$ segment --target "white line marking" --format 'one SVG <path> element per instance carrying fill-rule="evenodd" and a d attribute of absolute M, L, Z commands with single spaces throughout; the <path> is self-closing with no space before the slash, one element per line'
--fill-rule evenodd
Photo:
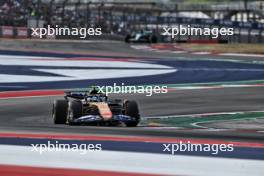
<path fill-rule="evenodd" d="M 35 82 L 61 81 L 84 80 L 99 79 L 116 78 L 133 77 L 147 76 L 164 74 L 169 73 L 175 72 L 178 70 L 174 69 L 161 69 L 163 70 L 151 69 L 142 70 L 134 69 L 107 69 L 109 70 L 101 69 L 93 69 L 89 70 L 85 69 L 35 69 L 35 70 L 43 72 L 58 74 L 63 76 L 45 76 L 23 75 L 16 75 L 4 74 L 0 74 L 0 83 L 14 83 Z"/>
<path fill-rule="evenodd" d="M 171 53 L 179 54 L 184 53 L 188 53 L 185 51 L 171 51 Z"/>
<path fill-rule="evenodd" d="M 171 118 L 184 117 L 188 116 L 199 117 L 205 116 L 216 115 L 229 115 L 240 114 L 251 113 L 255 113 L 264 112 L 264 111 L 236 111 L 234 112 L 222 112 L 206 113 L 191 114 L 177 115 L 161 116 L 145 117 L 147 119 L 156 119 Z"/>
<path fill-rule="evenodd" d="M 30 147 L 9 145 L 0 145 L 0 164 L 4 164 L 28 166 L 60 168 L 88 169 L 110 171 L 131 172 L 157 174 L 185 175 L 200 176 L 212 176 L 210 175 L 219 176 L 227 175 L 242 176 L 264 176 L 263 161 L 258 160 L 236 159 L 209 157 L 191 156 L 158 154 L 144 153 L 130 152 L 108 151 L 90 152 L 85 155 L 80 155 L 79 152 L 46 152 L 41 155 L 36 152 L 32 152 Z"/>
<path fill-rule="evenodd" d="M 231 85 L 223 85 L 207 86 L 178 86 L 168 87 L 169 89 L 180 90 L 196 90 L 209 89 L 230 88 L 242 88 L 259 87 L 264 87 L 264 84 L 251 84 L 253 85 L 247 84 L 243 84 L 239 85 L 233 84 L 235 85 L 229 84 Z"/>
<path fill-rule="evenodd" d="M 246 118 L 232 119 L 226 120 L 228 119 L 224 120 L 216 120 L 218 119 L 214 120 L 209 120 L 201 122 L 199 122 L 191 123 L 191 125 L 199 128 L 203 128 L 208 129 L 208 128 L 210 129 L 214 129 L 214 128 L 203 126 L 198 124 L 205 124 L 217 122 L 233 121 L 248 120 L 257 119 L 255 118 L 250 118 L 244 117 Z M 233 127 L 232 129 L 234 130 Z"/>
<path fill-rule="evenodd" d="M 66 60 L 62 58 L 57 59 L 41 60 L 38 58 L 42 57 L 20 56 L 12 56 L 0 55 L 0 65 L 7 66 L 48 66 L 52 68 L 45 69 L 33 69 L 37 71 L 57 74 L 62 76 L 48 76 L 26 75 L 0 74 L 0 83 L 13 83 L 36 82 L 63 81 L 81 80 L 96 79 L 118 78 L 129 77 L 134 77 L 156 75 L 170 73 L 178 71 L 172 67 L 164 65 L 148 63 L 139 62 L 135 62 L 113 61 L 114 62 L 95 60 Z M 75 69 L 53 68 L 53 67 L 79 67 Z M 99 68 L 97 69 L 80 69 L 84 67 L 88 67 Z M 105 67 L 111 68 L 107 70 L 101 69 L 98 67 Z M 110 69 L 115 66 L 117 69 Z M 40 60 L 34 60 L 33 58 L 37 58 Z M 121 69 L 125 67 L 130 69 Z M 134 68 L 142 68 L 139 70 Z"/>
<path fill-rule="evenodd" d="M 264 55 L 260 54 L 249 54 L 235 53 L 221 53 L 217 55 L 226 56 L 237 56 L 252 57 L 264 57 Z"/>
<path fill-rule="evenodd" d="M 207 55 L 212 53 L 210 52 L 193 52 L 190 54 L 203 55 Z"/>
<path fill-rule="evenodd" d="M 130 68 L 163 68 L 173 68 L 168 66 L 157 64 L 152 64 L 139 62 L 135 62 L 115 61 L 112 62 L 100 60 L 66 60 L 61 58 L 54 60 L 50 59 L 48 62 L 45 58 L 45 60 L 34 60 L 25 58 L 25 56 L 22 57 L 18 56 L 12 56 L 12 58 L 6 59 L 0 55 L 0 65 L 23 66 L 48 66 L 53 67 L 51 66 L 62 67 L 94 67 L 92 68 L 100 67 L 104 67 L 108 68 L 112 67 L 123 68 L 123 67 Z"/>

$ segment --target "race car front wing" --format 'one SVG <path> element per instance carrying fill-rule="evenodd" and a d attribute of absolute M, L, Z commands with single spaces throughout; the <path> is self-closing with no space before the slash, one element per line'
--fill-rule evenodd
<path fill-rule="evenodd" d="M 113 115 L 111 119 L 109 120 L 104 120 L 104 118 L 99 115 L 86 115 L 84 116 L 83 116 L 73 120 L 71 123 L 82 124 L 90 124 L 99 125 L 103 124 L 104 125 L 108 124 L 109 125 L 116 125 L 120 123 L 125 123 L 134 122 L 137 120 L 133 117 L 132 117 L 125 115 Z"/>

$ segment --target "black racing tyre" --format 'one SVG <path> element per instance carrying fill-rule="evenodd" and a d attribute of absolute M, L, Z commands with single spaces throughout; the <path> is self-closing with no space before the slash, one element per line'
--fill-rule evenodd
<path fill-rule="evenodd" d="M 126 34 L 125 41 L 126 43 L 130 43 L 131 35 L 129 33 L 127 36 Z"/>
<path fill-rule="evenodd" d="M 67 100 L 55 100 L 53 104 L 53 106 L 52 115 L 54 124 L 64 124 L 66 123 L 66 119 L 67 115 L 68 104 Z"/>
<path fill-rule="evenodd" d="M 78 101 L 70 101 L 69 104 L 68 112 L 67 116 L 67 120 L 70 125 L 72 124 L 73 120 L 78 118 L 82 116 L 82 102 Z"/>
<path fill-rule="evenodd" d="M 126 101 L 124 105 L 124 114 L 128 116 L 133 117 L 137 120 L 133 122 L 129 122 L 125 124 L 129 127 L 133 127 L 137 126 L 140 121 L 140 116 L 138 106 L 136 102 L 134 101 Z"/>
<path fill-rule="evenodd" d="M 157 39 L 158 40 L 156 36 L 154 35 L 152 35 L 150 39 L 151 43 L 157 43 Z"/>

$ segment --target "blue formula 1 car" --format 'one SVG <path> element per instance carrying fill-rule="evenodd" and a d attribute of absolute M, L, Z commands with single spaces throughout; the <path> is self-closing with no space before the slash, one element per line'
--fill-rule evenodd
<path fill-rule="evenodd" d="M 55 100 L 53 104 L 52 117 L 55 124 L 83 125 L 81 124 L 100 126 L 119 126 L 124 125 L 130 127 L 137 126 L 140 120 L 140 116 L 138 106 L 136 102 L 134 101 L 116 99 L 110 100 L 108 98 L 105 94 L 98 93 L 98 92 L 95 88 L 91 91 L 71 91 L 65 92 L 65 97 L 61 100 Z"/>

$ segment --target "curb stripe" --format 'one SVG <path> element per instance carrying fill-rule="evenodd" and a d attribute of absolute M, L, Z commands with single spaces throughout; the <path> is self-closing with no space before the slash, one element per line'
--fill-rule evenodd
<path fill-rule="evenodd" d="M 6 98 L 10 98 L 27 97 L 42 96 L 46 96 L 63 95 L 64 93 L 64 91 L 60 90 L 32 90 L 28 91 L 12 91 L 4 92 L 0 92 L 0 99 Z"/>
<path fill-rule="evenodd" d="M 15 176 L 35 176 L 37 175 L 54 176 L 99 176 L 97 175 L 104 176 L 121 176 L 125 175 L 130 176 L 159 176 L 156 174 L 151 174 L 131 173 L 126 172 L 108 171 L 89 170 L 75 169 L 52 168 L 38 167 L 23 166 L 9 165 L 2 165 L 1 163 L 0 168 L 0 174 L 2 175 Z"/>
<path fill-rule="evenodd" d="M 175 45 L 165 45 L 161 47 L 157 46 L 158 45 L 150 46 L 146 46 L 148 45 L 143 46 L 131 45 L 131 48 L 139 50 L 144 50 L 148 51 L 161 52 L 178 53 L 184 53 L 196 55 L 210 55 L 227 56 L 232 56 L 249 57 L 255 57 L 264 58 L 264 54 L 259 54 L 241 53 L 219 53 L 212 51 L 190 51 L 184 50 L 181 48 L 177 48 L 173 46 Z"/>

